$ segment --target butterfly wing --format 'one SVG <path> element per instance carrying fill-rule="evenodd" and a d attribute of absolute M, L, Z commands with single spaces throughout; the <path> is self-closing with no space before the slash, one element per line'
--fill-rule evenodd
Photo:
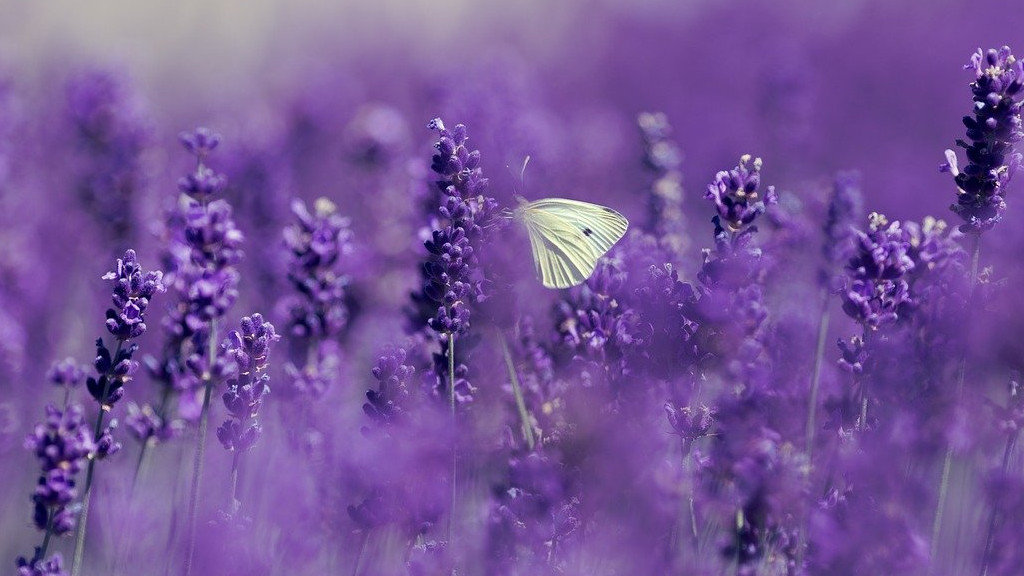
<path fill-rule="evenodd" d="M 592 274 L 598 261 L 625 233 L 628 227 L 628 221 L 616 211 L 597 204 L 558 198 L 547 198 L 521 205 L 516 211 L 527 230 L 530 240 L 537 274 L 544 286 L 551 288 L 565 288 L 582 283 Z"/>

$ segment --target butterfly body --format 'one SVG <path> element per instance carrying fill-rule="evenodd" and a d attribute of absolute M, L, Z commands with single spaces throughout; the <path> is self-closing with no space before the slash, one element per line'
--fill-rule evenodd
<path fill-rule="evenodd" d="M 594 272 L 598 260 L 608 252 L 624 235 L 628 227 L 628 221 L 616 210 L 597 204 L 560 198 L 547 198 L 528 202 L 519 198 L 519 204 L 513 211 L 513 218 L 523 224 L 529 237 L 537 276 L 546 288 L 567 288 L 582 283 Z"/>

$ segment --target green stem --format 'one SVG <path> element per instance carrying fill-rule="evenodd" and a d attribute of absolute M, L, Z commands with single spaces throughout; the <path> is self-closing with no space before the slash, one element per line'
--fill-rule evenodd
<path fill-rule="evenodd" d="M 449 399 L 453 441 L 452 448 L 451 500 L 450 508 L 446 530 L 446 537 L 448 544 L 448 549 L 453 551 L 453 522 L 454 518 L 457 492 L 456 487 L 457 461 L 457 436 L 455 432 L 456 428 L 455 373 L 455 333 L 448 333 L 448 366 L 449 388 Z"/>
<path fill-rule="evenodd" d="M 361 566 L 370 533 L 370 530 L 366 530 L 363 534 L 352 574 L 352 576 L 358 576 Z"/>
<path fill-rule="evenodd" d="M 954 451 L 953 446 L 947 443 L 943 464 L 939 490 L 932 530 L 930 552 L 931 566 L 935 566 L 939 540 L 949 487 L 949 481 Z M 970 310 L 973 304 L 975 289 L 977 283 L 980 254 L 980 234 L 970 234 L 971 240 L 971 261 L 966 309 Z M 956 390 L 957 404 L 962 400 L 967 360 L 967 348 L 965 343 L 959 363 Z"/>
<path fill-rule="evenodd" d="M 982 576 L 988 576 L 989 560 L 993 544 L 995 527 L 998 513 L 998 509 L 993 505 L 990 512 L 981 567 L 979 574 Z M 1015 431 L 1007 437 L 1002 460 L 1001 471 L 1005 474 L 1008 469 L 1009 462 L 1019 431 Z"/>
<path fill-rule="evenodd" d="M 132 498 L 146 461 L 146 457 L 152 444 L 152 440 L 148 439 L 140 445 L 140 452 L 136 464 L 130 490 L 130 501 Z M 161 395 L 161 400 L 156 412 L 157 417 L 163 422 L 167 422 L 165 414 L 170 395 L 171 390 L 169 386 L 165 386 Z"/>
<path fill-rule="evenodd" d="M 828 313 L 829 293 L 828 288 L 821 288 L 821 308 L 818 329 L 816 349 L 812 372 L 805 438 L 805 449 L 809 463 L 813 452 L 813 448 L 816 430 L 816 413 L 819 388 L 830 317 Z"/>
<path fill-rule="evenodd" d="M 34 558 L 36 561 L 40 561 L 44 559 L 48 550 L 49 544 L 51 540 L 53 532 L 53 525 L 56 513 L 56 509 L 50 508 L 48 515 L 46 529 L 43 541 L 40 547 L 38 555 Z"/>
<path fill-rule="evenodd" d="M 204 384 L 204 397 L 197 436 L 197 444 L 193 464 L 193 472 L 190 491 L 187 546 L 186 560 L 184 574 L 190 576 L 194 559 L 198 504 L 201 482 L 205 449 L 205 441 L 209 420 L 209 408 L 213 385 L 211 372 L 216 358 L 216 337 L 217 333 L 215 321 L 211 320 L 208 350 L 209 366 L 202 379 Z"/>
<path fill-rule="evenodd" d="M 237 496 L 237 490 L 239 471 L 239 466 L 241 453 L 236 450 L 233 452 L 232 465 L 230 475 L 230 505 L 229 510 L 234 514 L 240 509 L 240 502 Z"/>
<path fill-rule="evenodd" d="M 95 453 L 89 460 L 87 467 L 86 479 L 83 491 L 82 506 L 79 516 L 76 533 L 74 554 L 71 569 L 71 576 L 76 576 L 80 573 L 84 552 L 84 548 L 92 491 L 96 460 Z M 110 392 L 111 379 L 113 365 L 109 372 L 102 376 L 106 376 L 100 408 L 94 428 L 93 441 L 98 443 L 102 434 L 105 415 L 112 407 L 104 403 Z M 118 340 L 118 344 L 111 362 L 116 365 L 125 341 Z"/>
<path fill-rule="evenodd" d="M 830 318 L 828 310 L 830 292 L 827 287 L 823 286 L 820 291 L 820 298 L 821 302 L 815 354 L 812 371 L 805 435 L 805 449 L 807 460 L 806 479 L 809 487 L 813 463 L 814 444 L 816 432 L 816 416 L 819 388 Z M 808 510 L 804 510 L 798 541 L 797 556 L 797 566 L 802 566 L 807 538 Z"/>
<path fill-rule="evenodd" d="M 529 450 L 532 451 L 535 444 L 535 439 L 528 412 L 518 379 L 515 367 L 504 335 L 501 331 L 497 331 L 498 338 L 501 346 L 503 355 L 509 375 L 518 412 L 522 423 L 523 433 Z"/>

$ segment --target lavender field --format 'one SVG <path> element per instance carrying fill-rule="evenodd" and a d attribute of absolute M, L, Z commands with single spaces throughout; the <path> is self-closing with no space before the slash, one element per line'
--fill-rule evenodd
<path fill-rule="evenodd" d="M 0 2 L 0 563 L 17 575 L 439 575 L 1024 576 L 1024 456 L 1017 440 L 1024 421 L 1024 311 L 1016 288 L 1024 284 L 1024 211 L 1020 208 L 1024 88 L 1024 19 L 1016 0 L 565 1 L 211 2 Z M 546 289 L 538 275 L 519 197 L 581 200 L 612 208 L 630 221 L 625 236 L 603 255 L 588 228 L 540 249 L 597 269 L 568 289 Z"/>

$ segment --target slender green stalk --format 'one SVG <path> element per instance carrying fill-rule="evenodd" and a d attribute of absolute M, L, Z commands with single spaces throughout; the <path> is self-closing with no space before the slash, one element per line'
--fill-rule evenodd
<path fill-rule="evenodd" d="M 71 576 L 78 576 L 81 569 L 81 564 L 84 554 L 84 548 L 92 491 L 96 460 L 94 455 L 89 461 L 87 468 L 85 485 L 83 490 L 82 505 L 78 520 L 73 558 L 71 569 Z M 94 442 L 98 442 L 102 434 L 105 415 L 112 407 L 101 403 L 100 409 L 95 425 L 93 438 Z M 102 398 L 106 399 L 110 392 L 111 379 L 108 374 L 105 383 Z M 124 342 L 118 339 L 118 344 L 112 359 L 115 363 L 120 356 Z"/>
<path fill-rule="evenodd" d="M 521 420 L 524 437 L 527 443 L 528 448 L 531 452 L 535 445 L 535 439 L 532 426 L 518 379 L 517 373 L 509 350 L 505 336 L 502 332 L 497 331 L 498 338 L 501 346 L 503 355 L 509 375 L 518 412 Z"/>
<path fill-rule="evenodd" d="M 989 562 L 993 544 L 995 527 L 998 514 L 998 509 L 992 505 L 990 512 L 986 534 L 985 543 L 980 572 L 980 576 L 987 576 L 989 566 Z M 1019 432 L 1015 430 L 1012 434 L 1008 435 L 1003 454 L 1001 468 L 1004 475 L 1008 469 L 1009 461 Z"/>
<path fill-rule="evenodd" d="M 813 465 L 813 455 L 816 430 L 816 417 L 819 388 L 830 317 L 828 310 L 830 292 L 824 285 L 820 290 L 820 298 L 821 302 L 816 345 L 811 378 L 805 434 L 805 451 L 807 459 L 806 479 L 809 483 Z M 802 566 L 807 536 L 808 510 L 804 510 L 799 536 L 797 552 L 797 566 Z"/>
<path fill-rule="evenodd" d="M 130 500 L 133 495 L 145 464 L 147 461 L 146 457 L 153 443 L 151 439 L 148 439 L 140 445 L 140 452 L 136 464 L 130 489 Z M 161 400 L 157 410 L 156 414 L 161 421 L 165 421 L 166 417 L 167 405 L 169 401 L 171 390 L 169 386 L 165 386 L 161 395 Z"/>
<path fill-rule="evenodd" d="M 931 566 L 935 566 L 939 540 L 948 493 L 950 474 L 954 453 L 953 445 L 947 444 L 942 469 L 939 491 L 932 528 L 930 552 Z M 977 283 L 980 253 L 980 234 L 970 234 L 971 240 L 971 261 L 966 309 L 970 310 L 973 304 L 975 289 Z M 956 390 L 957 404 L 962 399 L 964 386 L 967 360 L 967 348 L 965 344 L 959 363 Z"/>
<path fill-rule="evenodd" d="M 205 441 L 209 421 L 210 401 L 213 387 L 211 371 L 216 358 L 216 322 L 211 320 L 208 351 L 209 367 L 203 375 L 204 391 L 204 397 L 197 436 L 197 444 L 193 464 L 193 472 L 190 491 L 187 548 L 184 575 L 191 576 L 195 549 L 195 541 L 197 522 L 197 515 L 205 449 Z"/>
<path fill-rule="evenodd" d="M 358 576 L 367 545 L 370 533 L 370 529 L 364 532 L 360 544 L 352 574 L 352 576 Z"/>
<path fill-rule="evenodd" d="M 236 450 L 233 452 L 232 465 L 230 475 L 230 505 L 229 510 L 231 510 L 232 514 L 236 513 L 240 507 L 240 502 L 237 495 L 237 491 L 240 459 L 241 453 Z"/>
<path fill-rule="evenodd" d="M 56 512 L 52 507 L 49 511 L 46 529 L 43 541 L 40 547 L 38 555 L 35 558 L 36 561 L 42 560 L 46 556 L 53 532 L 53 525 Z"/>
<path fill-rule="evenodd" d="M 805 449 L 809 463 L 811 460 L 816 430 L 816 416 L 818 396 L 825 349 L 830 318 L 828 313 L 829 295 L 828 289 L 824 287 L 821 290 L 821 305 L 817 337 L 816 349 L 812 372 L 805 436 L 806 438 Z"/>
<path fill-rule="evenodd" d="M 448 366 L 449 388 L 449 399 L 453 438 L 452 451 L 451 496 L 451 502 L 446 531 L 446 537 L 449 550 L 454 550 L 453 541 L 453 522 L 454 518 L 457 492 L 456 482 L 457 466 L 457 449 L 458 439 L 455 433 L 456 427 L 455 375 L 455 333 L 448 333 Z"/>

